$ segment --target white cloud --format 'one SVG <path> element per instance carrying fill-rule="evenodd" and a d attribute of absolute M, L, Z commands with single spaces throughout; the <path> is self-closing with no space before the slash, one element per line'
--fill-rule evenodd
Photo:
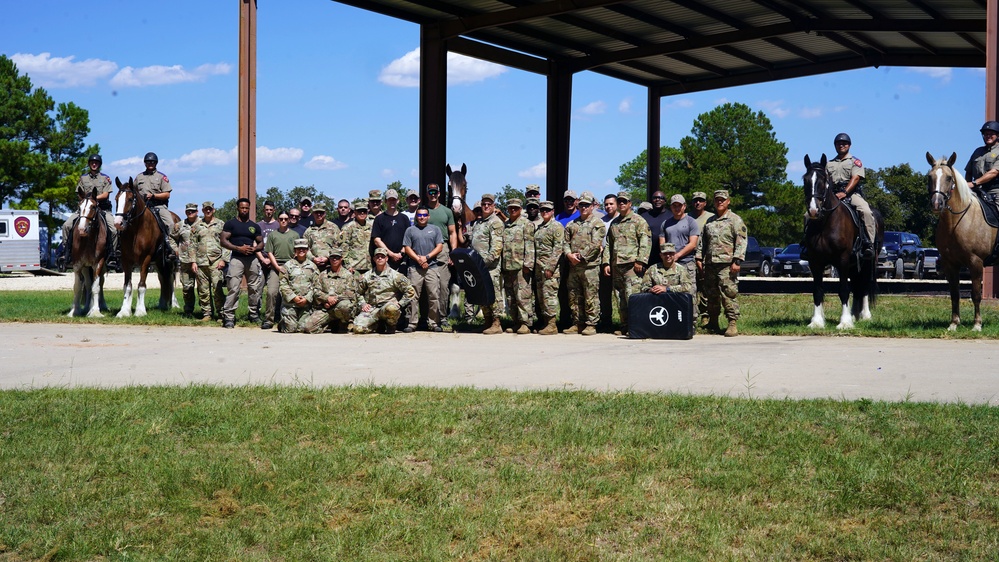
<path fill-rule="evenodd" d="M 606 104 L 603 100 L 600 100 L 589 103 L 580 110 L 582 114 L 589 115 L 596 115 L 603 114 L 606 110 Z"/>
<path fill-rule="evenodd" d="M 797 160 L 789 163 L 786 169 L 789 172 L 793 174 L 800 173 L 804 173 L 805 169 L 803 161 Z"/>
<path fill-rule="evenodd" d="M 630 97 L 624 99 L 619 103 L 618 108 L 619 113 L 631 113 L 631 108 L 632 100 Z"/>
<path fill-rule="evenodd" d="M 134 156 L 128 158 L 112 161 L 107 165 L 117 168 L 139 167 L 143 165 L 142 157 L 138 156 Z"/>
<path fill-rule="evenodd" d="M 953 75 L 953 68 L 943 67 L 916 67 L 912 68 L 908 68 L 907 71 L 926 75 L 939 81 L 944 84 L 949 83 Z"/>
<path fill-rule="evenodd" d="M 693 100 L 686 98 L 682 98 L 678 99 L 672 100 L 671 101 L 663 105 L 663 108 L 669 109 L 670 108 L 688 108 L 693 106 L 694 104 Z"/>
<path fill-rule="evenodd" d="M 228 74 L 231 70 L 231 65 L 224 63 L 204 64 L 191 71 L 185 70 L 181 65 L 165 66 L 157 65 L 139 68 L 128 66 L 121 69 L 110 81 L 111 85 L 115 87 L 137 87 L 166 85 L 190 82 L 203 82 L 210 76 Z"/>
<path fill-rule="evenodd" d="M 36 86 L 51 88 L 89 87 L 116 71 L 118 67 L 115 62 L 98 59 L 89 59 L 79 62 L 74 62 L 74 56 L 60 57 L 52 57 L 50 53 L 45 52 L 37 55 L 18 53 L 11 55 L 10 59 L 17 65 L 19 71 L 28 75 Z"/>
<path fill-rule="evenodd" d="M 338 161 L 331 156 L 321 155 L 316 155 L 304 165 L 307 169 L 318 170 L 329 170 L 329 171 L 342 169 L 348 167 L 345 163 Z"/>
<path fill-rule="evenodd" d="M 912 84 L 902 83 L 897 86 L 897 88 L 900 92 L 907 93 L 916 94 L 921 93 L 922 87 L 916 84 Z"/>
<path fill-rule="evenodd" d="M 284 147 L 271 149 L 265 146 L 259 146 L 256 150 L 256 156 L 258 164 L 264 163 L 268 164 L 283 163 L 292 163 L 297 162 L 302 159 L 304 152 L 302 148 L 296 148 Z"/>
<path fill-rule="evenodd" d="M 518 172 L 518 176 L 524 178 L 537 178 L 542 179 L 546 178 L 547 170 L 546 162 L 542 162 L 525 170 Z"/>
<path fill-rule="evenodd" d="M 216 148 L 203 148 L 201 149 L 196 149 L 183 155 L 174 162 L 176 166 L 183 168 L 199 168 L 205 166 L 224 166 L 235 162 L 237 158 L 237 149 L 234 148 L 228 151 Z"/>
<path fill-rule="evenodd" d="M 822 117 L 824 114 L 824 109 L 817 107 L 807 107 L 799 109 L 798 116 L 805 119 L 809 119 Z"/>
<path fill-rule="evenodd" d="M 447 81 L 449 86 L 479 82 L 499 75 L 508 71 L 505 67 L 477 59 L 454 53 L 447 53 Z M 394 60 L 381 70 L 378 79 L 380 83 L 395 87 L 419 87 L 420 49 L 417 48 Z"/>
<path fill-rule="evenodd" d="M 418 178 L 419 176 L 419 170 L 416 168 L 414 168 L 410 170 L 410 176 L 414 178 Z"/>
<path fill-rule="evenodd" d="M 395 174 L 394 170 L 386 168 L 381 171 L 381 175 L 385 178 L 390 178 L 394 176 L 395 176 Z"/>
<path fill-rule="evenodd" d="M 790 114 L 790 110 L 784 107 L 784 100 L 764 100 L 757 102 L 758 106 L 763 108 L 763 110 L 777 118 L 783 118 Z"/>

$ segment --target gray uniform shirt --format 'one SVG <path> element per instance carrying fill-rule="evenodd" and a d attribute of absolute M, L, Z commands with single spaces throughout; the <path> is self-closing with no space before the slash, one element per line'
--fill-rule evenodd
<path fill-rule="evenodd" d="M 679 222 L 672 215 L 661 224 L 661 229 L 666 243 L 673 243 L 678 251 L 685 247 L 689 242 L 691 236 L 700 236 L 701 230 L 696 220 L 689 215 L 685 215 Z M 696 251 L 693 251 L 679 259 L 677 263 L 686 264 L 694 260 Z"/>
<path fill-rule="evenodd" d="M 438 244 L 443 244 L 443 237 L 439 228 L 429 224 L 422 228 L 415 225 L 408 227 L 403 238 L 403 246 L 411 248 L 418 256 L 427 256 L 435 249 Z M 428 265 L 433 266 L 438 265 L 438 261 L 434 260 Z"/>

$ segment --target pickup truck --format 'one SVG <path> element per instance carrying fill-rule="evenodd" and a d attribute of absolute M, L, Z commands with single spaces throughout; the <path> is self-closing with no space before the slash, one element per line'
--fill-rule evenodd
<path fill-rule="evenodd" d="M 747 249 L 745 258 L 741 265 L 741 274 L 755 273 L 760 277 L 769 277 L 773 275 L 773 263 L 774 257 L 780 249 L 772 247 L 761 247 L 755 237 L 751 236 L 747 238 Z"/>
<path fill-rule="evenodd" d="M 918 236 L 912 233 L 906 232 L 889 231 L 884 233 L 884 242 L 878 257 L 877 267 L 878 273 L 890 278 L 903 279 L 907 275 L 911 277 L 916 273 L 917 263 L 921 248 L 921 242 Z"/>

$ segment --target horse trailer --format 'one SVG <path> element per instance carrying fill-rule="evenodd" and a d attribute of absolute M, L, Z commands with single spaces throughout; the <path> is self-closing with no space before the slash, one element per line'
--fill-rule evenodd
<path fill-rule="evenodd" d="M 39 271 L 41 268 L 39 246 L 39 212 L 35 210 L 18 210 L 2 209 L 0 213 L 0 273 L 6 273 L 16 271 Z"/>

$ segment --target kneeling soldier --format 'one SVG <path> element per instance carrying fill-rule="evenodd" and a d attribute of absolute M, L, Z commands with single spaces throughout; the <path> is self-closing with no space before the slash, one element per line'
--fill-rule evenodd
<path fill-rule="evenodd" d="M 328 270 L 320 274 L 316 292 L 316 307 L 306 326 L 308 333 L 322 333 L 332 321 L 332 330 L 338 333 L 346 333 L 349 325 L 354 316 L 357 299 L 357 276 L 343 266 L 343 250 L 338 247 L 332 247 L 329 253 Z"/>
<path fill-rule="evenodd" d="M 301 238 L 294 241 L 294 258 L 285 263 L 284 267 L 285 271 L 281 275 L 279 284 L 282 301 L 281 320 L 279 324 L 279 331 L 283 333 L 302 333 L 307 331 L 307 325 L 311 315 L 316 286 L 319 282 L 320 273 L 315 263 L 306 259 L 309 248 L 308 240 Z"/>
<path fill-rule="evenodd" d="M 675 260 L 676 249 L 674 243 L 664 243 L 660 249 L 660 256 L 662 261 L 645 272 L 641 284 L 641 291 L 657 294 L 668 292 L 685 292 L 694 295 L 694 280 L 685 266 L 678 266 Z"/>
<path fill-rule="evenodd" d="M 379 322 L 383 322 L 386 335 L 394 333 L 403 309 L 415 296 L 415 290 L 406 276 L 388 267 L 388 249 L 378 247 L 374 252 L 374 267 L 360 278 L 358 285 L 358 302 L 361 311 L 354 320 L 353 333 L 364 334 L 373 332 Z"/>

